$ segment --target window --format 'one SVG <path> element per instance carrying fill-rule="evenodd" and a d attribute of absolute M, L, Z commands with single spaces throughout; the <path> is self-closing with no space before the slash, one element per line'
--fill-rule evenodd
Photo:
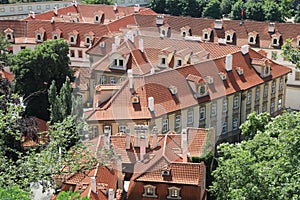
<path fill-rule="evenodd" d="M 36 36 L 36 41 L 42 41 L 41 34 L 38 33 Z"/>
<path fill-rule="evenodd" d="M 161 60 L 161 64 L 165 65 L 166 63 L 166 58 L 162 58 Z"/>
<path fill-rule="evenodd" d="M 227 42 L 231 41 L 231 36 L 228 34 L 226 37 Z"/>
<path fill-rule="evenodd" d="M 156 187 L 151 185 L 147 185 L 145 186 L 144 187 L 144 192 L 143 197 L 157 197 L 157 195 L 155 193 Z"/>
<path fill-rule="evenodd" d="M 180 190 L 182 189 L 175 187 L 171 187 L 167 189 L 169 190 L 169 195 L 166 197 L 169 199 L 181 199 L 180 194 Z"/>
<path fill-rule="evenodd" d="M 0 8 L 0 12 L 5 12 L 5 8 Z"/>
<path fill-rule="evenodd" d="M 247 96 L 247 103 L 246 101 L 247 104 L 251 104 L 252 96 L 252 92 L 250 91 L 248 91 Z"/>
<path fill-rule="evenodd" d="M 184 30 L 182 33 L 183 38 L 184 37 L 186 36 L 186 32 Z"/>
<path fill-rule="evenodd" d="M 14 12 L 12 11 L 14 11 L 14 7 L 10 7 L 10 11 Z"/>
<path fill-rule="evenodd" d="M 55 40 L 58 39 L 57 35 L 53 35 L 53 39 Z"/>
<path fill-rule="evenodd" d="M 126 133 L 127 126 L 123 125 L 120 125 L 119 128 L 119 133 Z"/>
<path fill-rule="evenodd" d="M 278 100 L 278 110 L 281 110 L 282 106 L 282 99 L 280 97 Z"/>
<path fill-rule="evenodd" d="M 265 75 L 268 75 L 270 71 L 270 67 L 269 66 L 265 66 L 264 71 L 265 69 L 264 73 L 265 71 Z"/>
<path fill-rule="evenodd" d="M 240 97 L 236 96 L 234 98 L 233 104 L 233 108 L 236 109 L 239 107 L 239 98 Z"/>
<path fill-rule="evenodd" d="M 228 102 L 227 98 L 224 98 L 223 101 L 223 108 L 222 109 L 223 113 L 227 112 L 228 108 Z"/>
<path fill-rule="evenodd" d="M 255 99 L 257 102 L 260 98 L 260 88 L 258 87 L 257 86 L 255 95 Z"/>
<path fill-rule="evenodd" d="M 267 103 L 265 103 L 267 102 L 263 103 L 262 112 L 266 112 L 267 110 Z"/>
<path fill-rule="evenodd" d="M 12 35 L 11 34 L 7 34 L 6 37 L 6 38 L 9 42 L 12 38 Z"/>
<path fill-rule="evenodd" d="M 200 86 L 199 87 L 199 93 L 200 95 L 204 95 L 206 92 L 206 85 L 202 85 Z"/>
<path fill-rule="evenodd" d="M 28 6 L 28 10 L 32 10 L 32 6 Z"/>
<path fill-rule="evenodd" d="M 177 66 L 181 66 L 182 64 L 182 60 L 180 59 L 178 59 L 177 64 Z"/>
<path fill-rule="evenodd" d="M 189 110 L 191 111 L 188 111 L 187 116 L 187 124 L 189 125 L 193 124 L 193 119 L 194 115 L 193 117 L 194 113 L 193 110 Z"/>
<path fill-rule="evenodd" d="M 177 129 L 181 127 L 181 115 L 176 115 L 175 120 L 175 128 L 177 128 Z"/>
<path fill-rule="evenodd" d="M 228 133 L 227 132 L 227 122 L 223 122 L 222 127 L 222 134 Z"/>
<path fill-rule="evenodd" d="M 26 49 L 26 46 L 21 46 L 21 50 L 24 49 Z"/>
<path fill-rule="evenodd" d="M 212 118 L 214 116 L 216 116 L 217 112 L 217 105 L 215 101 L 214 103 L 212 103 L 211 110 L 211 114 Z"/>
<path fill-rule="evenodd" d="M 117 59 L 114 59 L 114 65 L 117 66 L 118 64 L 118 63 Z"/>
<path fill-rule="evenodd" d="M 204 40 L 207 40 L 208 38 L 208 33 L 204 33 Z"/>
<path fill-rule="evenodd" d="M 237 130 L 238 128 L 238 118 L 235 118 L 233 119 L 232 130 Z"/>
<path fill-rule="evenodd" d="M 200 120 L 204 120 L 206 115 L 205 111 L 206 113 L 206 108 L 204 107 L 200 107 L 200 109 L 199 114 L 200 112 L 199 116 L 200 114 L 199 118 Z"/>
<path fill-rule="evenodd" d="M 74 36 L 70 36 L 70 43 L 74 43 Z"/>
<path fill-rule="evenodd" d="M 19 12 L 20 11 L 23 11 L 23 7 L 18 7 Z"/>
<path fill-rule="evenodd" d="M 90 43 L 91 42 L 89 37 L 86 37 L 86 44 L 89 45 Z"/>
<path fill-rule="evenodd" d="M 50 5 L 46 5 L 46 9 L 50 9 Z"/>
<path fill-rule="evenodd" d="M 275 94 L 276 90 L 276 82 L 274 81 L 272 82 L 272 86 L 271 93 L 274 94 Z"/>
<path fill-rule="evenodd" d="M 100 84 L 106 84 L 106 76 L 104 75 L 102 75 L 100 79 Z"/>
<path fill-rule="evenodd" d="M 168 131 L 168 119 L 164 119 L 162 123 L 162 132 L 165 133 Z"/>
<path fill-rule="evenodd" d="M 39 4 L 37 7 L 37 10 L 41 10 L 41 6 Z"/>
<path fill-rule="evenodd" d="M 278 45 L 278 39 L 277 38 L 273 38 L 273 45 Z"/>
<path fill-rule="evenodd" d="M 80 49 L 78 52 L 78 57 L 81 58 L 82 58 L 82 51 Z"/>
<path fill-rule="evenodd" d="M 119 66 L 123 66 L 123 60 L 121 59 L 119 59 Z"/>
<path fill-rule="evenodd" d="M 70 50 L 70 57 L 75 57 L 75 51 L 74 50 Z"/>
<path fill-rule="evenodd" d="M 95 22 L 99 22 L 99 16 L 97 14 L 95 17 Z"/>
<path fill-rule="evenodd" d="M 279 90 L 282 91 L 283 89 L 284 82 L 282 77 L 280 80 L 279 86 Z"/>
<path fill-rule="evenodd" d="M 266 85 L 268 84 L 264 85 L 264 90 L 263 97 L 267 97 L 268 95 L 268 85 Z"/>
<path fill-rule="evenodd" d="M 252 36 L 250 36 L 249 41 L 252 45 L 254 42 L 254 37 Z"/>
<path fill-rule="evenodd" d="M 111 76 L 110 79 L 110 84 L 115 84 L 116 82 L 116 78 L 113 76 Z"/>
<path fill-rule="evenodd" d="M 275 99 L 271 100 L 270 111 L 271 114 L 273 114 L 275 110 L 274 111 L 275 107 L 275 103 L 274 100 Z"/>
<path fill-rule="evenodd" d="M 296 71 L 295 74 L 295 81 L 299 81 L 300 79 L 300 71 Z"/>

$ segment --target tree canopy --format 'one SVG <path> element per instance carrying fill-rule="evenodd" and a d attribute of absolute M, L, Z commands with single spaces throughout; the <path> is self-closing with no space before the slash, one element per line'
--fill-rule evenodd
<path fill-rule="evenodd" d="M 292 41 L 291 39 L 287 39 L 285 43 L 282 47 L 282 54 L 285 59 L 291 62 L 296 65 L 297 68 L 300 68 L 300 50 L 298 48 L 294 48 L 292 45 Z"/>
<path fill-rule="evenodd" d="M 65 81 L 66 77 L 70 77 L 73 81 L 73 71 L 69 67 L 70 60 L 68 56 L 69 50 L 68 44 L 62 39 L 59 40 L 48 40 L 39 45 L 36 46 L 34 50 L 26 49 L 20 51 L 13 59 L 13 64 L 11 68 L 15 76 L 14 87 L 15 92 L 23 96 L 26 104 L 26 114 L 30 116 L 36 116 L 47 121 L 49 118 L 49 104 L 47 95 L 47 91 L 52 81 L 55 80 L 56 86 L 59 90 Z"/>
<path fill-rule="evenodd" d="M 259 130 L 253 138 L 242 142 L 238 144 L 221 144 L 218 148 L 219 158 L 217 158 L 218 166 L 213 172 L 214 180 L 210 190 L 214 194 L 217 199 L 277 199 L 300 199 L 300 173 L 299 169 L 300 163 L 300 154 L 299 150 L 300 140 L 300 112 L 284 112 L 283 114 L 269 121 L 262 132 Z M 258 121 L 252 121 L 251 123 L 256 123 Z M 251 126 L 256 126 L 255 124 Z"/>

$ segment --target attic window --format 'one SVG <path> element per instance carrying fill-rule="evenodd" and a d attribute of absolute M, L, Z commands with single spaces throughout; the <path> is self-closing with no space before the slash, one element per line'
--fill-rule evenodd
<path fill-rule="evenodd" d="M 87 46 L 91 44 L 91 40 L 90 36 L 86 36 L 85 41 L 85 45 L 87 45 Z"/>
<path fill-rule="evenodd" d="M 204 29 L 202 32 L 202 36 L 203 40 L 208 41 L 210 41 L 211 33 L 211 29 Z"/>
<path fill-rule="evenodd" d="M 169 187 L 168 189 L 169 193 L 167 197 L 169 199 L 181 199 L 180 195 L 180 191 L 181 189 L 177 187 Z"/>
<path fill-rule="evenodd" d="M 138 104 L 139 102 L 139 96 L 136 96 L 136 95 L 131 98 L 133 99 L 131 99 L 133 104 Z"/>
<path fill-rule="evenodd" d="M 237 67 L 235 68 L 237 72 L 239 75 L 243 75 L 243 69 L 239 67 Z"/>
<path fill-rule="evenodd" d="M 99 22 L 100 20 L 99 21 L 99 16 L 97 14 L 95 17 L 95 22 Z"/>
<path fill-rule="evenodd" d="M 177 93 L 177 87 L 172 85 L 171 84 L 168 88 L 172 95 L 176 95 Z"/>
<path fill-rule="evenodd" d="M 42 42 L 42 37 L 40 33 L 37 33 L 36 36 L 36 41 L 38 42 Z"/>
<path fill-rule="evenodd" d="M 156 187 L 151 185 L 145 185 L 144 188 L 144 194 L 141 196 L 146 197 L 155 198 L 158 196 L 154 193 L 156 193 Z"/>
<path fill-rule="evenodd" d="M 229 34 L 227 34 L 226 39 L 227 42 L 231 42 L 231 35 Z"/>
<path fill-rule="evenodd" d="M 70 36 L 70 43 L 74 43 L 74 36 Z"/>
<path fill-rule="evenodd" d="M 278 46 L 278 39 L 279 38 L 275 37 L 273 38 L 272 39 L 272 45 L 274 46 Z"/>
<path fill-rule="evenodd" d="M 166 58 L 161 58 L 161 64 L 164 65 L 166 64 Z"/>
<path fill-rule="evenodd" d="M 255 32 L 250 32 L 248 35 L 248 44 L 256 45 L 254 44 L 258 43 L 256 41 L 258 33 L 254 31 Z"/>
<path fill-rule="evenodd" d="M 177 66 L 181 66 L 182 65 L 182 61 L 183 60 L 179 59 L 177 61 Z"/>
<path fill-rule="evenodd" d="M 204 33 L 204 37 L 203 35 L 205 41 L 206 40 L 208 39 L 208 33 Z"/>
<path fill-rule="evenodd" d="M 5 30 L 4 29 L 5 37 L 6 38 L 8 42 L 14 42 L 14 34 L 13 36 L 14 31 L 12 29 L 8 28 Z"/>
<path fill-rule="evenodd" d="M 220 75 L 221 80 L 224 80 L 222 81 L 226 80 L 226 74 L 222 72 L 219 72 L 219 77 Z"/>
<path fill-rule="evenodd" d="M 182 37 L 185 37 L 186 36 L 186 32 L 184 30 L 182 33 Z"/>
<path fill-rule="evenodd" d="M 168 165 L 164 166 L 163 166 L 161 170 L 161 176 L 164 176 L 162 177 L 166 176 L 170 176 L 171 172 L 169 167 L 168 166 Z"/>
<path fill-rule="evenodd" d="M 58 40 L 57 35 L 53 35 L 53 39 L 56 40 L 57 38 Z"/>
<path fill-rule="evenodd" d="M 267 75 L 270 73 L 270 66 L 268 65 L 267 64 L 264 68 L 264 74 Z"/>
<path fill-rule="evenodd" d="M 12 38 L 12 35 L 9 33 L 7 35 L 6 33 L 6 38 L 9 42 Z"/>
<path fill-rule="evenodd" d="M 204 85 L 200 85 L 198 89 L 199 95 L 202 96 L 206 94 L 207 93 L 207 89 L 205 83 Z"/>

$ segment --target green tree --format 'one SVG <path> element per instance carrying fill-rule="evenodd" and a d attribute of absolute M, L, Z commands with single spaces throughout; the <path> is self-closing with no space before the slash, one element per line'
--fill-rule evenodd
<path fill-rule="evenodd" d="M 299 150 L 300 140 L 300 112 L 286 112 L 270 121 L 263 132 L 259 132 L 251 139 L 238 144 L 221 144 L 218 148 L 219 158 L 217 158 L 218 166 L 213 172 L 214 180 L 210 190 L 215 195 L 216 199 L 267 199 L 299 199 L 300 181 L 299 164 L 300 166 L 300 154 Z"/>
<path fill-rule="evenodd" d="M 265 16 L 264 15 L 263 4 L 262 2 L 258 2 L 248 1 L 245 5 L 245 14 L 247 19 L 249 19 L 259 21 L 264 21 Z"/>
<path fill-rule="evenodd" d="M 57 89 L 60 90 L 67 76 L 73 80 L 73 71 L 69 67 L 70 60 L 68 56 L 69 50 L 68 44 L 62 39 L 58 40 L 46 41 L 41 44 L 36 46 L 34 50 L 27 49 L 21 50 L 18 54 L 14 56 L 12 70 L 15 76 L 14 84 L 14 88 L 17 93 L 23 96 L 26 103 L 26 114 L 30 116 L 36 116 L 47 121 L 49 118 L 49 104 L 47 95 L 47 91 L 52 81 L 55 80 Z"/>
<path fill-rule="evenodd" d="M 149 7 L 150 8 L 156 12 L 159 13 L 165 13 L 166 4 L 166 0 L 151 0 Z"/>
<path fill-rule="evenodd" d="M 237 2 L 233 4 L 232 9 L 230 13 L 230 18 L 236 20 L 238 20 L 242 18 L 241 13 L 241 11 L 243 3 L 241 0 L 237 1 Z"/>
<path fill-rule="evenodd" d="M 226 15 L 230 14 L 232 6 L 235 2 L 236 1 L 230 0 L 222 0 L 220 6 L 220 8 L 221 14 L 225 14 Z"/>
<path fill-rule="evenodd" d="M 117 1 L 109 0 L 84 0 L 82 1 L 81 2 L 81 3 L 88 4 L 104 4 L 111 5 Z"/>
<path fill-rule="evenodd" d="M 287 39 L 285 43 L 282 47 L 281 50 L 282 48 L 282 54 L 285 59 L 291 62 L 296 65 L 297 68 L 300 68 L 300 50 L 296 48 L 295 49 L 292 45 L 292 41 L 291 39 Z"/>
<path fill-rule="evenodd" d="M 166 11 L 167 13 L 172 15 L 175 16 L 180 16 L 182 13 L 182 5 L 180 0 L 166 0 Z"/>
<path fill-rule="evenodd" d="M 60 192 L 58 196 L 57 195 L 57 200 L 88 200 L 91 198 L 87 197 L 80 198 L 80 193 L 78 191 L 74 192 L 71 189 L 70 191 L 66 191 L 68 192 L 64 191 Z"/>
<path fill-rule="evenodd" d="M 296 23 L 300 23 L 300 4 L 298 4 L 295 11 L 295 15 L 294 22 Z"/>
<path fill-rule="evenodd" d="M 0 36 L 0 68 L 2 64 L 3 66 L 8 65 L 10 60 L 9 61 L 10 55 L 8 52 L 8 48 L 10 45 L 8 41 L 6 39 L 1 33 Z"/>
<path fill-rule="evenodd" d="M 217 19 L 219 19 L 221 16 L 220 5 L 220 1 L 218 0 L 212 0 L 210 1 L 209 1 L 207 5 L 204 8 L 202 15 L 204 17 L 211 17 Z"/>
<path fill-rule="evenodd" d="M 30 200 L 30 196 L 28 192 L 24 191 L 17 186 L 10 186 L 12 187 L 0 188 L 0 199 L 5 200 Z"/>
<path fill-rule="evenodd" d="M 273 21 L 282 22 L 284 21 L 284 17 L 282 13 L 282 7 L 281 9 L 280 5 L 273 1 L 266 1 L 263 6 L 264 10 L 265 20 Z"/>

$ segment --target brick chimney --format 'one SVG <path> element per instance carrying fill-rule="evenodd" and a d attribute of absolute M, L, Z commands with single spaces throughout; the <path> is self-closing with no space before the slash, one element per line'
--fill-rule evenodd
<path fill-rule="evenodd" d="M 152 130 L 152 149 L 155 149 L 158 145 L 158 130 L 156 126 L 154 126 Z"/>
<path fill-rule="evenodd" d="M 126 135 L 126 144 L 125 142 L 126 149 L 130 149 L 131 145 L 131 138 L 130 129 L 128 128 L 127 127 L 125 131 Z"/>

